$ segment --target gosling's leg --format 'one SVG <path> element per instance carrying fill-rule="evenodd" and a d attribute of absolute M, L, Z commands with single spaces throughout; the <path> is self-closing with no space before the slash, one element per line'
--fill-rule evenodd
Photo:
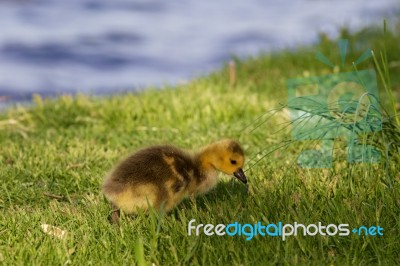
<path fill-rule="evenodd" d="M 118 223 L 120 216 L 120 210 L 115 204 L 111 203 L 112 211 L 110 215 L 109 216 L 109 220 L 111 224 L 118 224 Z"/>

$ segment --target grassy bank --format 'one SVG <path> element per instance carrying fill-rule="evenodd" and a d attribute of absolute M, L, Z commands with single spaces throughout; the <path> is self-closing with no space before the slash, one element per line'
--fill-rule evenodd
<path fill-rule="evenodd" d="M 230 84 L 228 67 L 187 84 L 161 90 L 149 89 L 138 94 L 130 94 L 101 98 L 79 95 L 75 97 L 65 96 L 50 101 L 34 96 L 34 107 L 16 107 L 1 115 L 0 124 L 0 264 L 11 265 L 41 264 L 56 265 L 122 265 L 145 262 L 161 265 L 197 264 L 206 265 L 265 265 L 269 263 L 296 264 L 371 264 L 392 265 L 400 263 L 400 173 L 400 166 L 391 162 L 375 164 L 349 164 L 339 155 L 331 169 L 306 169 L 295 166 L 300 146 L 296 144 L 277 150 L 261 160 L 261 154 L 272 149 L 290 136 L 290 128 L 283 127 L 290 120 L 286 111 L 277 112 L 268 119 L 256 120 L 261 115 L 286 103 L 285 83 L 288 78 L 332 73 L 332 69 L 315 59 L 315 51 L 320 51 L 340 66 L 340 55 L 335 43 L 322 34 L 318 45 L 236 61 L 236 83 Z M 242 142 L 248 158 L 247 174 L 250 183 L 249 190 L 236 180 L 230 183 L 230 177 L 223 178 L 217 188 L 210 193 L 193 201 L 187 200 L 165 217 L 149 216 L 123 217 L 119 227 L 110 225 L 107 219 L 111 208 L 98 191 L 103 177 L 116 162 L 137 148 L 150 144 L 171 143 L 184 148 L 195 149 L 222 137 L 232 137 Z M 279 237 L 257 236 L 247 242 L 245 237 L 187 236 L 187 224 L 192 219 L 196 219 L 196 223 L 226 224 L 237 221 L 241 223 L 295 223 L 349 224 L 351 229 L 356 226 L 382 226 L 385 236 L 305 236 L 289 237 L 284 241 Z M 344 29 L 341 36 L 350 39 L 349 62 L 356 59 L 368 48 L 372 48 L 379 59 L 385 42 L 388 60 L 385 64 L 390 74 L 390 87 L 396 100 L 400 99 L 400 34 L 387 33 L 384 37 L 380 30 L 369 29 L 350 36 Z M 41 224 L 54 225 L 68 232 L 67 237 L 59 239 L 42 231 Z M 380 79 L 379 85 L 382 102 L 390 115 L 395 113 L 393 107 Z M 359 69 L 376 67 L 371 59 L 359 64 Z M 351 64 L 347 64 L 340 72 L 353 70 Z"/>

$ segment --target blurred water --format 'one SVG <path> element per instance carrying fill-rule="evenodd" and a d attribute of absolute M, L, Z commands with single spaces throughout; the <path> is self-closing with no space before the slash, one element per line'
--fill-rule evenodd
<path fill-rule="evenodd" d="M 0 102 L 17 101 L 31 98 L 31 93 L 40 93 L 46 95 L 54 95 L 66 92 L 111 93 L 123 90 L 132 90 L 150 85 L 159 86 L 166 83 L 173 84 L 208 72 L 219 67 L 234 54 L 241 57 L 257 54 L 261 51 L 267 51 L 315 41 L 318 32 L 323 31 L 335 36 L 339 27 L 345 25 L 353 29 L 380 22 L 395 9 L 399 7 L 399 0 L 366 1 L 362 0 L 298 0 L 266 1 L 258 0 L 236 1 L 176 1 L 145 0 L 139 1 L 117 0 L 70 0 L 66 1 L 44 0 L 0 0 Z"/>

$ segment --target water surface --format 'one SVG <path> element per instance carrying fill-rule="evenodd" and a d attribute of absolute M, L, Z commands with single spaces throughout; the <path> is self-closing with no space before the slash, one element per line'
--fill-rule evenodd
<path fill-rule="evenodd" d="M 211 71 L 219 67 L 234 55 L 241 57 L 257 54 L 261 51 L 268 51 L 316 41 L 318 32 L 323 31 L 334 37 L 341 26 L 347 26 L 351 29 L 355 30 L 370 24 L 381 23 L 384 16 L 390 16 L 399 5 L 397 0 L 366 1 L 362 0 L 299 0 L 265 1 L 257 0 L 235 1 L 180 1 L 76 0 L 60 1 L 40 0 L 0 1 L 0 102 L 30 99 L 32 93 L 40 93 L 44 95 L 55 95 L 66 92 L 109 93 L 165 84 L 174 84 Z"/>

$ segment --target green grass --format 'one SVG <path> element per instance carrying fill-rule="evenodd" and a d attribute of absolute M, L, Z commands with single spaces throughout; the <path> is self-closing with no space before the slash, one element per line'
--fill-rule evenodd
<path fill-rule="evenodd" d="M 342 152 L 345 146 L 338 141 L 334 167 L 330 169 L 303 169 L 296 166 L 297 157 L 303 146 L 295 144 L 279 149 L 275 148 L 290 137 L 290 129 L 284 126 L 290 121 L 286 112 L 277 112 L 267 119 L 255 120 L 269 110 L 279 109 L 280 104 L 286 104 L 285 80 L 292 77 L 327 74 L 333 71 L 315 59 L 315 51 L 321 51 L 339 66 L 340 56 L 335 42 L 322 34 L 318 45 L 241 60 L 236 59 L 237 82 L 234 87 L 229 85 L 228 68 L 173 88 L 149 89 L 140 93 L 97 98 L 80 95 L 73 97 L 66 95 L 53 100 L 34 97 L 34 107 L 14 107 L 0 116 L 0 264 L 9 265 L 152 265 L 263 265 L 274 264 L 391 265 L 400 264 L 400 165 L 391 160 L 376 164 L 348 164 Z M 248 158 L 247 174 L 250 184 L 248 189 L 236 180 L 231 182 L 229 177 L 223 177 L 217 188 L 208 194 L 193 200 L 186 200 L 169 214 L 161 217 L 154 214 L 122 217 L 119 226 L 110 225 L 107 218 L 111 210 L 99 189 L 104 176 L 117 161 L 136 149 L 150 144 L 171 143 L 187 149 L 196 149 L 222 137 L 232 137 L 242 142 Z M 192 219 L 196 219 L 197 223 L 226 224 L 236 221 L 243 223 L 313 223 L 334 224 L 349 223 L 350 227 L 379 225 L 384 228 L 384 236 L 292 236 L 283 241 L 278 237 L 256 237 L 246 242 L 245 237 L 187 236 L 187 224 Z M 396 112 L 396 100 L 400 99 L 400 35 L 397 27 L 394 32 L 387 32 L 384 37 L 380 30 L 368 29 L 352 35 L 343 29 L 342 36 L 350 39 L 349 60 L 354 60 L 370 47 L 379 56 L 385 42 L 386 51 L 384 63 L 390 82 L 379 80 L 382 105 L 388 108 L 387 118 Z M 51 224 L 69 232 L 62 240 L 42 232 L 41 224 Z M 375 67 L 372 59 L 359 65 L 358 69 Z M 269 156 L 259 160 L 264 153 L 275 149 Z M 387 96 L 388 83 L 393 94 L 391 98 Z M 396 133 L 396 121 L 390 120 Z M 390 141 L 390 134 L 386 134 L 385 141 Z M 347 68 L 339 71 L 352 70 L 349 63 Z"/>

